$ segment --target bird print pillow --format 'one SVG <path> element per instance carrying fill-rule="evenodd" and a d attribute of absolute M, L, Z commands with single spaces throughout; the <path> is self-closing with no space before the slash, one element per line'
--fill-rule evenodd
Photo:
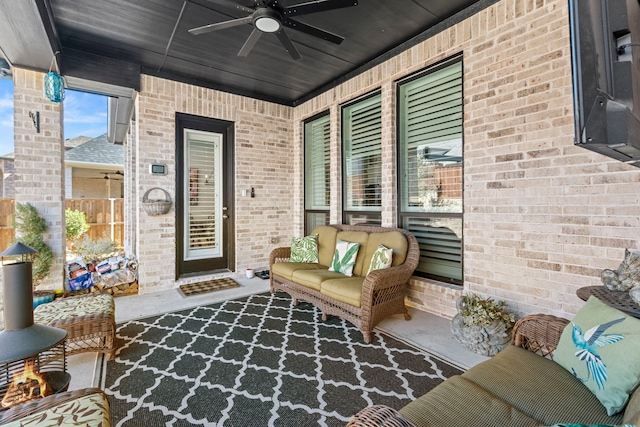
<path fill-rule="evenodd" d="M 609 306 L 592 296 L 563 331 L 557 348 L 553 355 L 553 360 L 565 368 L 593 392 L 607 410 L 608 415 L 613 415 L 623 410 L 630 396 L 640 383 L 640 320 L 627 315 Z"/>

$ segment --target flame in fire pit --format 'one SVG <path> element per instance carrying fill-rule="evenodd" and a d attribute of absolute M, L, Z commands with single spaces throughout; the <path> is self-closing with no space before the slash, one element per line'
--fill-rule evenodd
<path fill-rule="evenodd" d="M 26 359 L 23 372 L 15 376 L 4 397 L 1 403 L 3 407 L 7 408 L 26 401 L 47 396 L 52 394 L 52 390 L 42 376 L 36 370 L 33 360 Z"/>

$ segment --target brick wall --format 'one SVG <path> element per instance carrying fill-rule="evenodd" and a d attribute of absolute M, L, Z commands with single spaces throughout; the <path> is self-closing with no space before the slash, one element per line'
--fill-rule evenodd
<path fill-rule="evenodd" d="M 140 292 L 148 292 L 175 287 L 175 213 L 173 207 L 169 215 L 147 216 L 141 208 L 140 201 L 144 192 L 153 187 L 161 187 L 168 191 L 175 201 L 175 112 L 185 113 L 235 122 L 235 216 L 236 263 L 234 271 L 242 275 L 247 267 L 259 268 L 268 266 L 268 255 L 271 249 L 287 240 L 291 233 L 294 191 L 291 179 L 294 169 L 291 159 L 295 150 L 292 144 L 292 108 L 208 89 L 148 76 L 142 76 L 142 89 L 136 100 L 136 120 L 134 129 L 135 149 L 126 155 L 137 162 L 136 185 L 132 202 L 136 205 L 137 224 L 135 242 L 140 263 Z M 150 163 L 163 163 L 169 165 L 169 173 L 165 176 L 150 175 L 147 170 Z M 242 190 L 249 190 L 255 188 L 255 198 L 243 197 Z M 270 244 L 271 238 L 276 238 L 280 243 Z"/>
<path fill-rule="evenodd" d="M 15 202 L 24 204 L 29 203 L 38 209 L 40 215 L 46 220 L 48 228 L 44 241 L 51 247 L 54 255 L 54 261 L 49 275 L 42 285 L 45 289 L 62 289 L 64 280 L 63 265 L 66 253 L 66 240 L 64 222 L 65 192 L 63 135 L 62 124 L 62 104 L 49 101 L 43 95 L 43 73 L 15 68 L 13 70 L 14 90 Z M 40 133 L 37 133 L 32 119 L 28 113 L 40 112 Z"/>
<path fill-rule="evenodd" d="M 464 63 L 464 290 L 507 300 L 510 308 L 521 314 L 541 311 L 570 317 L 583 304 L 574 294 L 579 287 L 600 284 L 599 275 L 603 268 L 617 268 L 626 248 L 637 248 L 640 229 L 640 170 L 573 146 L 572 92 L 567 1 L 563 0 L 505 1 L 499 2 L 416 46 L 296 108 L 293 115 L 296 123 L 328 109 L 332 114 L 332 220 L 340 220 L 340 147 L 339 108 L 341 104 L 374 90 L 382 89 L 383 147 L 383 225 L 396 225 L 395 164 L 395 80 L 462 51 Z M 463 289 L 434 281 L 413 278 L 408 303 L 412 306 L 449 317 L 455 314 L 455 300 Z M 295 179 L 302 181 L 301 158 L 296 160 Z M 297 131 L 294 135 L 295 146 L 302 146 L 302 134 Z M 302 198 L 296 198 L 297 211 L 303 211 Z M 301 224 L 296 224 L 294 232 L 302 232 Z"/>

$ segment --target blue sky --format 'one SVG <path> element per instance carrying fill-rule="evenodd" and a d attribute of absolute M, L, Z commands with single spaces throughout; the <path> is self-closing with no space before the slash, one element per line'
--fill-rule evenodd
<path fill-rule="evenodd" d="M 66 139 L 82 136 L 96 137 L 107 132 L 107 97 L 78 91 L 66 90 L 64 104 L 64 135 Z M 13 81 L 0 79 L 0 156 L 13 151 Z"/>

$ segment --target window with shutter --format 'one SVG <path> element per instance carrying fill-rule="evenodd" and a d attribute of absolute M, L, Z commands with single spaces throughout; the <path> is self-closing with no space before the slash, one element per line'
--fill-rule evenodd
<path fill-rule="evenodd" d="M 377 94 L 343 107 L 342 112 L 343 146 L 343 170 L 344 222 L 350 224 L 381 224 L 381 156 L 382 152 L 381 139 L 381 95 Z"/>
<path fill-rule="evenodd" d="M 398 199 L 401 226 L 413 232 L 421 246 L 421 258 L 417 273 L 429 277 L 434 277 L 457 283 L 462 282 L 462 258 L 463 124 L 462 63 L 459 57 L 398 83 L 398 145 L 400 194 Z"/>
<path fill-rule="evenodd" d="M 308 234 L 319 225 L 329 224 L 330 194 L 330 116 L 326 114 L 321 117 L 305 122 L 305 133 L 304 137 L 305 151 L 305 228 Z"/>

